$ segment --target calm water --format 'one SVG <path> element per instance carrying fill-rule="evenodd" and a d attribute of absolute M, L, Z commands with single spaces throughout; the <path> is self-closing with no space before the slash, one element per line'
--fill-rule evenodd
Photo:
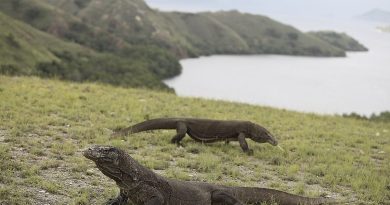
<path fill-rule="evenodd" d="M 369 114 L 386 110 L 390 110 L 390 34 L 379 33 L 373 29 L 368 29 L 363 32 L 350 32 L 369 48 L 371 52 L 355 53 L 348 53 L 348 58 L 326 58 L 298 57 L 275 55 L 238 56 L 213 56 L 182 60 L 183 72 L 180 76 L 165 81 L 169 86 L 174 88 L 179 96 L 192 96 L 250 103 L 307 112 L 326 113 L 330 114 L 356 112 L 362 114 Z"/>

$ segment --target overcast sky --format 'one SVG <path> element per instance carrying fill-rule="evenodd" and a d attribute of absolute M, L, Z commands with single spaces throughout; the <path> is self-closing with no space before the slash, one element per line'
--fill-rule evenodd
<path fill-rule="evenodd" d="M 390 0 L 146 0 L 150 6 L 164 10 L 196 11 L 219 10 L 227 10 L 236 9 L 241 11 L 267 15 L 271 17 L 287 17 L 292 16 L 298 18 L 308 17 L 319 18 L 351 18 L 376 8 L 382 9 L 390 11 Z"/>

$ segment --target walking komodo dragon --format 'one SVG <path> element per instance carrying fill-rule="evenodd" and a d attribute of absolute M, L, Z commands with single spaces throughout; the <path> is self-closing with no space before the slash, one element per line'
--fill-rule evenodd
<path fill-rule="evenodd" d="M 167 179 L 155 174 L 155 173 L 141 165 L 122 150 L 109 146 L 95 146 L 83 151 L 85 157 L 95 162 L 99 170 L 104 174 L 115 181 L 120 189 L 120 193 L 117 198 L 110 200 L 108 204 L 127 204 L 131 202 L 137 205 L 230 205 L 259 204 L 263 202 L 270 202 L 282 205 L 312 205 L 337 203 L 330 199 L 320 198 L 309 198 L 291 194 L 271 189 L 243 187 L 232 187 L 199 182 L 180 181 L 171 179 Z"/>
<path fill-rule="evenodd" d="M 245 138 L 249 138 L 258 143 L 265 143 L 267 142 L 275 146 L 278 144 L 277 140 L 273 137 L 271 133 L 263 127 L 257 124 L 247 121 L 223 120 L 197 119 L 195 118 L 159 118 L 145 121 L 123 129 L 114 132 L 112 136 L 124 136 L 130 134 L 149 130 L 164 129 L 176 129 L 177 133 L 171 140 L 171 142 L 179 144 L 181 140 L 185 137 L 186 133 L 194 140 L 205 143 L 209 143 L 219 141 L 239 141 L 241 147 L 243 151 L 249 154 L 253 154 L 253 150 L 249 149 L 248 145 Z"/>

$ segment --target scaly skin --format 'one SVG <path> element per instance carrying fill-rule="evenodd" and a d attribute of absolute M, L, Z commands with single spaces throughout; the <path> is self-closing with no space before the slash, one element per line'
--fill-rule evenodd
<path fill-rule="evenodd" d="M 263 127 L 257 124 L 248 121 L 218 120 L 201 119 L 191 118 L 160 118 L 158 119 L 148 120 L 115 132 L 114 131 L 113 136 L 123 136 L 148 130 L 163 129 L 176 129 L 177 133 L 170 142 L 179 144 L 182 139 L 188 134 L 194 140 L 204 143 L 209 143 L 219 141 L 239 141 L 242 150 L 248 154 L 253 154 L 253 150 L 249 149 L 248 145 L 245 138 L 249 138 L 258 143 L 265 143 L 267 142 L 275 146 L 278 144 L 277 140 L 273 137 L 271 133 Z"/>
<path fill-rule="evenodd" d="M 95 146 L 83 151 L 85 157 L 95 162 L 99 170 L 104 174 L 115 181 L 121 190 L 119 195 L 116 199 L 110 200 L 108 204 L 127 204 L 131 202 L 138 205 L 231 205 L 258 204 L 264 202 L 274 202 L 283 205 L 311 205 L 328 204 L 333 201 L 321 198 L 309 198 L 271 189 L 243 187 L 231 187 L 199 182 L 193 182 L 181 181 L 163 178 L 141 165 L 122 150 L 109 146 Z"/>

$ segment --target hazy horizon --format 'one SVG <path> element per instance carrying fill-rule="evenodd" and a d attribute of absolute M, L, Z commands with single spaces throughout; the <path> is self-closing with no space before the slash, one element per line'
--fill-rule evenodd
<path fill-rule="evenodd" d="M 289 14 L 293 13 L 299 15 L 304 15 L 327 16 L 333 15 L 338 16 L 349 16 L 351 17 L 365 13 L 373 9 L 377 9 L 390 10 L 390 1 L 386 0 L 358 0 L 360 1 L 352 0 L 332 0 L 322 1 L 302 0 L 277 0 L 273 1 L 257 0 L 258 1 L 250 0 L 242 0 L 239 2 L 235 0 L 177 0 L 145 0 L 150 6 L 164 10 L 168 10 L 191 11 L 195 12 L 200 11 L 208 11 L 236 9 L 245 12 L 269 14 Z"/>
<path fill-rule="evenodd" d="M 340 1 L 334 0 L 321 1 L 303 0 L 277 0 L 273 1 L 257 0 L 243 0 L 239 2 L 235 0 L 168 0 L 146 0 L 147 3 L 153 8 L 165 11 L 179 11 L 194 12 L 207 11 L 230 10 L 238 10 L 242 12 L 247 12 L 257 14 L 264 15 L 289 24 L 294 24 L 294 25 L 303 21 L 320 21 L 319 24 L 324 24 L 324 22 L 332 23 L 338 21 L 346 21 L 370 11 L 374 9 L 380 9 L 390 11 L 390 0 L 377 0 L 373 1 L 367 0 L 344 0 Z"/>

